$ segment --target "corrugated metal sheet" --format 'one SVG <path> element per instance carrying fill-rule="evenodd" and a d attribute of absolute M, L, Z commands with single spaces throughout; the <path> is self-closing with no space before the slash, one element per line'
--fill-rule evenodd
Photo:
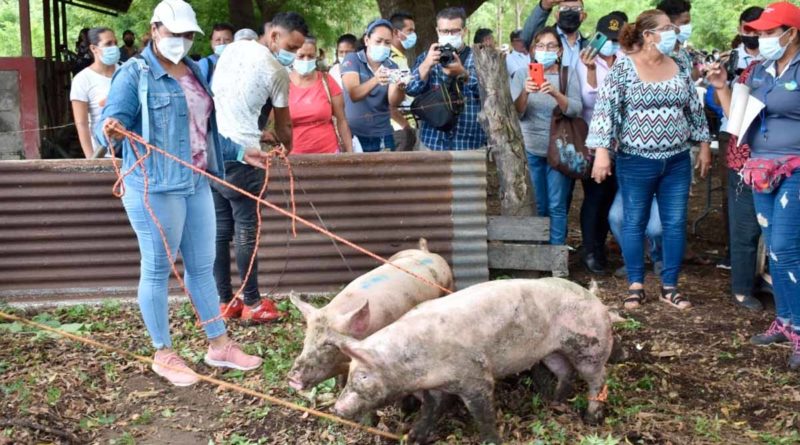
<path fill-rule="evenodd" d="M 485 152 L 422 153 L 414 152 L 324 156 L 292 156 L 298 214 L 316 223 L 320 217 L 331 231 L 387 258 L 400 249 L 415 247 L 418 237 L 427 237 L 431 250 L 442 254 L 453 265 L 458 289 L 487 279 Z M 28 301 L 38 299 L 85 298 L 133 294 L 137 285 L 139 253 L 135 239 L 119 200 L 110 195 L 114 177 L 109 161 L 35 161 L 0 161 L 0 300 Z M 260 254 L 259 284 L 262 290 L 313 292 L 337 290 L 355 277 L 376 266 L 378 262 L 343 245 L 344 262 L 329 238 L 299 224 L 296 238 L 287 237 L 289 219 L 265 209 Z M 279 205 L 287 205 L 288 188 L 284 168 L 272 168 L 268 200 Z"/>

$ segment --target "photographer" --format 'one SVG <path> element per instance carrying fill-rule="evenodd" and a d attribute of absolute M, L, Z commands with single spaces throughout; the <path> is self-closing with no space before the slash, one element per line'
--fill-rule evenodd
<path fill-rule="evenodd" d="M 423 119 L 421 126 L 421 145 L 428 150 L 466 150 L 482 148 L 486 143 L 486 136 L 478 121 L 478 115 L 481 110 L 478 78 L 476 73 L 472 51 L 464 42 L 464 37 L 467 33 L 466 24 L 466 14 L 463 8 L 446 8 L 438 13 L 436 19 L 439 40 L 417 59 L 407 91 L 410 96 L 420 96 L 434 89 L 456 90 L 456 98 L 451 93 L 451 99 L 456 102 L 463 99 L 463 107 L 457 114 L 455 124 L 447 131 L 435 127 L 429 122 Z"/>
<path fill-rule="evenodd" d="M 341 68 L 343 85 L 345 90 L 345 113 L 352 133 L 358 140 L 364 152 L 377 152 L 383 149 L 396 150 L 390 118 L 390 107 L 397 107 L 405 97 L 404 84 L 391 76 L 391 71 L 399 68 L 390 58 L 393 35 L 393 26 L 388 20 L 378 19 L 368 25 L 364 39 L 365 49 L 346 55 Z"/>

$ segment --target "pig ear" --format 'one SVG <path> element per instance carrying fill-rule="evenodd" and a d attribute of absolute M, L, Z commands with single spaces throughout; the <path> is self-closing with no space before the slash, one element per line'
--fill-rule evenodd
<path fill-rule="evenodd" d="M 352 337 L 360 338 L 364 336 L 368 330 L 370 317 L 369 300 L 365 300 L 364 304 L 356 310 L 344 315 L 346 333 L 347 331 Z"/>
<path fill-rule="evenodd" d="M 360 342 L 354 338 L 334 332 L 331 332 L 328 342 L 338 347 L 342 353 L 346 355 L 351 359 L 361 362 L 369 366 L 373 364 L 374 362 L 372 355 L 366 350 L 360 347 Z"/>
<path fill-rule="evenodd" d="M 309 318 L 319 310 L 308 303 L 304 301 L 297 295 L 293 291 L 290 294 L 290 299 L 291 301 L 303 315 L 305 319 Z"/>

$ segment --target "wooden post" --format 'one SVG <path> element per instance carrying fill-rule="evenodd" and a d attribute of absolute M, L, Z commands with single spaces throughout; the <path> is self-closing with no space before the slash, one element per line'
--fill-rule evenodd
<path fill-rule="evenodd" d="M 49 60 L 52 56 L 52 39 L 51 30 L 52 20 L 50 12 L 50 0 L 42 0 L 43 19 L 44 29 L 44 40 L 45 58 Z"/>
<path fill-rule="evenodd" d="M 31 27 L 30 16 L 30 5 L 29 0 L 20 0 L 19 3 L 20 38 L 21 46 L 21 52 L 23 57 L 32 57 Z"/>
<path fill-rule="evenodd" d="M 510 95 L 509 78 L 505 61 L 505 55 L 493 48 L 486 48 L 476 44 L 473 48 L 476 68 L 480 85 L 481 98 L 483 107 L 479 119 L 488 136 L 491 151 L 497 168 L 502 216 L 529 216 L 533 214 L 533 199 L 529 173 L 519 119 Z"/>

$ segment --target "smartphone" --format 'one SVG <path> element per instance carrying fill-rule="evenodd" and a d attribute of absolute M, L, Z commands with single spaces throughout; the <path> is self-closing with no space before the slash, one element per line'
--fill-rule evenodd
<path fill-rule="evenodd" d="M 529 77 L 535 84 L 539 86 L 543 85 L 544 81 L 545 81 L 544 76 L 544 69 L 542 64 L 538 63 L 529 63 Z"/>
<path fill-rule="evenodd" d="M 588 45 L 589 50 L 591 56 L 596 56 L 608 40 L 608 37 L 604 34 L 600 32 L 597 32 L 590 41 Z"/>

